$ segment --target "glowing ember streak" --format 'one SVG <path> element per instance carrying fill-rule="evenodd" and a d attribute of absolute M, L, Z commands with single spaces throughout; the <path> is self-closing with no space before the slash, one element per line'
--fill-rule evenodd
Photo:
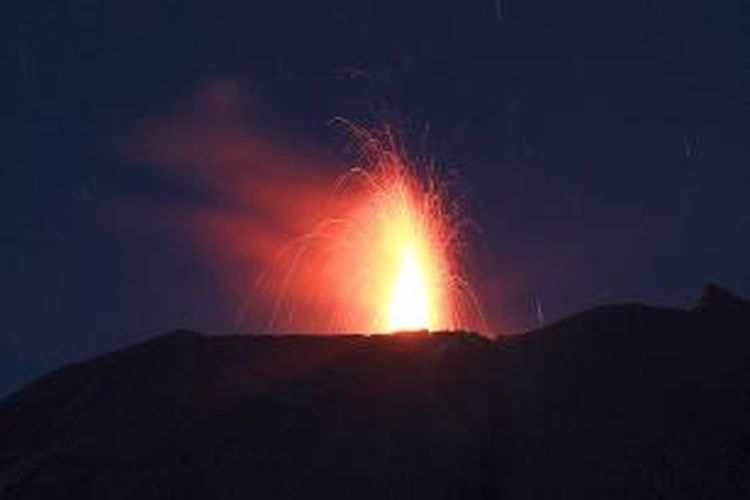
<path fill-rule="evenodd" d="M 287 252 L 287 271 L 275 318 L 283 320 L 285 310 L 305 300 L 308 307 L 302 311 L 309 317 L 328 310 L 329 324 L 315 327 L 336 331 L 392 332 L 397 331 L 473 329 L 483 326 L 480 310 L 469 287 L 459 272 L 460 219 L 457 213 L 448 211 L 440 185 L 429 171 L 420 176 L 390 135 L 376 137 L 371 133 L 354 129 L 363 150 L 363 165 L 353 168 L 340 181 L 330 208 L 333 213 L 294 246 L 290 258 Z M 293 325 L 292 314 L 287 311 L 286 318 Z"/>

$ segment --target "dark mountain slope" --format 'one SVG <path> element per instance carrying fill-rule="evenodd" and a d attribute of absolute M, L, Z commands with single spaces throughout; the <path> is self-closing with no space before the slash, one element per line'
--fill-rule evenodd
<path fill-rule="evenodd" d="M 354 337 L 209 337 L 182 332 L 58 371 L 6 401 L 0 413 L 0 428 L 7 439 L 0 445 L 5 495 L 26 498 L 119 498 L 138 497 L 220 498 L 329 496 L 340 491 L 342 496 L 405 497 L 471 491 L 481 483 L 477 458 L 485 445 L 478 430 L 488 427 L 484 386 L 492 349 L 488 342 L 473 337 L 405 339 Z"/>
<path fill-rule="evenodd" d="M 742 498 L 750 495 L 750 306 L 720 289 L 709 288 L 695 310 L 668 310 L 630 305 L 597 308 L 513 340 L 492 342 L 470 335 L 419 335 L 388 337 L 208 336 L 183 331 L 58 370 L 0 403 L 0 498 L 489 498 Z"/>
<path fill-rule="evenodd" d="M 513 447 L 518 453 L 514 485 L 519 498 L 750 498 L 750 307 L 726 309 L 723 300 L 689 312 L 661 310 L 642 306 L 623 306 L 598 308 L 524 337 L 515 351 L 518 367 L 509 398 L 513 401 Z"/>

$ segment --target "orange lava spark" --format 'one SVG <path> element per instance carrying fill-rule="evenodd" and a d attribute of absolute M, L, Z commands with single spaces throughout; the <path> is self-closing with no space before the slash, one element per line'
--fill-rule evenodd
<path fill-rule="evenodd" d="M 448 327 L 446 317 L 450 315 L 451 305 L 445 301 L 449 262 L 441 240 L 441 222 L 434 208 L 430 206 L 431 196 L 408 170 L 400 158 L 387 154 L 368 176 L 371 188 L 361 202 L 360 212 L 354 217 L 354 234 L 339 235 L 354 240 L 361 248 L 357 251 L 365 258 L 361 266 L 372 267 L 366 275 L 367 281 L 365 293 L 372 297 L 374 322 L 378 331 L 427 330 Z"/>
<path fill-rule="evenodd" d="M 390 135 L 379 136 L 354 129 L 363 150 L 362 165 L 351 169 L 339 182 L 331 207 L 333 214 L 324 219 L 314 230 L 295 244 L 285 260 L 289 262 L 285 282 L 280 291 L 279 309 L 287 309 L 286 319 L 292 320 L 290 302 L 303 295 L 318 297 L 314 309 L 328 311 L 329 324 L 324 328 L 335 331 L 364 331 L 382 333 L 401 331 L 475 329 L 482 324 L 480 309 L 459 268 L 459 258 L 461 218 L 449 210 L 440 184 L 431 171 L 420 174 Z M 282 315 L 277 310 L 275 330 Z"/>

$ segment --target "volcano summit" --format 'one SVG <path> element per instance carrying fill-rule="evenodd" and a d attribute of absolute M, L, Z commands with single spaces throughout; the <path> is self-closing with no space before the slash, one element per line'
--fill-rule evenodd
<path fill-rule="evenodd" d="M 470 334 L 367 336 L 209 336 L 185 330 L 57 370 L 2 401 L 0 408 L 0 494 L 4 499 L 245 498 L 591 498 L 748 498 L 750 483 L 750 304 L 712 286 L 693 310 L 674 310 L 635 305 L 602 306 L 516 338 L 493 341 Z"/>

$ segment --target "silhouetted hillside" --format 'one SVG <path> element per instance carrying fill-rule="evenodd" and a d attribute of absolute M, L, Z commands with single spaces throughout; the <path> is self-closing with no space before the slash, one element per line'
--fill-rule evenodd
<path fill-rule="evenodd" d="M 473 335 L 345 336 L 209 336 L 183 331 L 60 369 L 0 403 L 0 497 L 5 498 L 141 498 L 539 498 L 746 498 L 750 493 L 750 305 L 727 292 L 708 286 L 698 306 L 689 310 L 666 310 L 632 304 L 597 308 L 518 338 L 492 342 Z"/>

